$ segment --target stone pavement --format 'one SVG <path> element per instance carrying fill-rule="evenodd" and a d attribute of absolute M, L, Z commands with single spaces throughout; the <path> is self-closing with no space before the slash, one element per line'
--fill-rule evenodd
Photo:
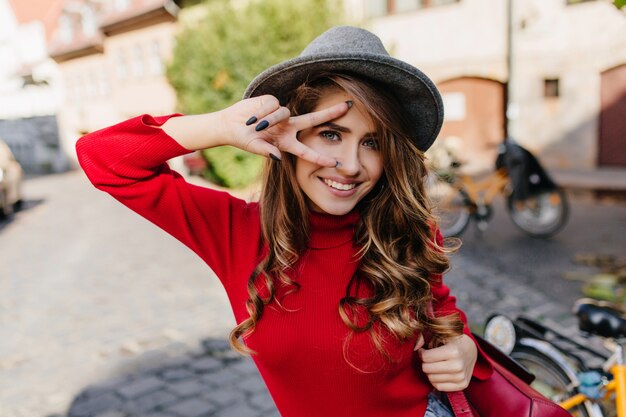
<path fill-rule="evenodd" d="M 230 350 L 227 342 L 223 340 L 209 339 L 201 342 L 201 348 L 195 353 L 177 357 L 164 357 L 149 362 L 141 372 L 97 383 L 84 389 L 75 399 L 66 416 L 56 415 L 48 417 L 137 417 L 143 416 L 158 417 L 262 417 L 279 416 L 268 393 L 251 360 L 247 358 L 242 358 Z M 521 313 L 537 319 L 572 336 L 576 336 L 575 321 L 568 308 L 525 286 L 518 284 L 513 280 L 460 255 L 454 255 L 453 268 L 446 276 L 446 281 L 458 299 L 458 304 L 467 314 L 474 329 L 479 332 L 484 321 L 490 314 L 497 311 L 513 317 Z"/>
<path fill-rule="evenodd" d="M 270 417 L 279 416 L 272 400 L 252 361 L 241 357 L 232 351 L 227 341 L 216 339 L 207 339 L 202 341 L 202 350 L 196 353 L 178 357 L 165 357 L 148 365 L 140 372 L 97 383 L 86 388 L 75 398 L 67 415 L 71 417 L 121 417 L 140 416 L 163 417 L 202 417 L 209 416 L 238 417 L 255 416 Z"/>

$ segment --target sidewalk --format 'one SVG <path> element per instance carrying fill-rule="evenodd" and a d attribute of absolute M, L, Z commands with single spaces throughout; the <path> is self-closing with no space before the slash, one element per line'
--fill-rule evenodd
<path fill-rule="evenodd" d="M 242 358 L 230 350 L 227 342 L 223 340 L 204 340 L 197 352 L 179 357 L 146 358 L 144 369 L 134 374 L 100 382 L 86 388 L 76 396 L 66 416 L 54 415 L 50 417 L 280 417 L 255 367 L 249 358 Z M 545 295 L 505 276 L 500 272 L 477 263 L 459 254 L 454 256 L 453 263 L 454 267 L 446 276 L 446 281 L 457 298 L 457 305 L 466 312 L 475 331 L 482 333 L 482 326 L 486 318 L 495 311 L 514 317 L 521 313 L 539 320 L 573 337 L 577 337 L 575 318 L 569 312 L 569 308 L 559 304 Z"/>
<path fill-rule="evenodd" d="M 626 168 L 598 168 L 598 169 L 586 171 L 562 170 L 550 170 L 549 173 L 559 185 L 565 188 L 588 190 L 613 191 L 626 191 Z"/>

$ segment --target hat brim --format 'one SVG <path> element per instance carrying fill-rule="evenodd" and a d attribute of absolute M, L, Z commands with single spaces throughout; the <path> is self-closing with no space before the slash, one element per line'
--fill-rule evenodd
<path fill-rule="evenodd" d="M 391 90 L 405 109 L 411 123 L 411 135 L 417 147 L 423 151 L 427 150 L 437 137 L 443 122 L 443 105 L 441 97 L 433 82 L 420 70 L 400 60 L 388 56 L 360 54 L 331 54 L 299 57 L 285 61 L 269 68 L 257 76 L 248 86 L 244 94 L 244 98 L 270 94 L 278 98 L 284 105 L 292 91 L 316 73 L 329 72 L 346 72 L 362 76 L 383 84 Z"/>

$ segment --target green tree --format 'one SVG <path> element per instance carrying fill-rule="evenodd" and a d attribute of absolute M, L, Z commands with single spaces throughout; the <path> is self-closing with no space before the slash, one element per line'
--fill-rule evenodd
<path fill-rule="evenodd" d="M 297 55 L 313 39 L 325 30 L 339 22 L 342 8 L 340 2 L 329 0 L 252 0 L 247 2 L 219 0 L 207 0 L 202 3 L 185 10 L 180 19 L 183 29 L 177 39 L 172 61 L 167 70 L 167 76 L 177 95 L 179 110 L 184 113 L 192 114 L 220 110 L 240 100 L 247 84 L 259 73 L 270 66 Z M 215 148 L 203 151 L 211 170 L 207 176 L 226 186 L 235 187 L 246 185 L 257 177 L 262 164 L 262 158 L 234 149 Z"/>

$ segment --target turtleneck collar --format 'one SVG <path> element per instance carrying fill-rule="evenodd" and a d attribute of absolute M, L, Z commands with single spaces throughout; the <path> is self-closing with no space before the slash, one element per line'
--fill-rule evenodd
<path fill-rule="evenodd" d="M 354 233 L 354 228 L 359 219 L 359 214 L 357 210 L 353 210 L 347 214 L 339 216 L 323 213 L 311 212 L 310 217 L 310 238 L 308 246 L 314 249 L 321 249 L 337 247 L 352 240 Z"/>

